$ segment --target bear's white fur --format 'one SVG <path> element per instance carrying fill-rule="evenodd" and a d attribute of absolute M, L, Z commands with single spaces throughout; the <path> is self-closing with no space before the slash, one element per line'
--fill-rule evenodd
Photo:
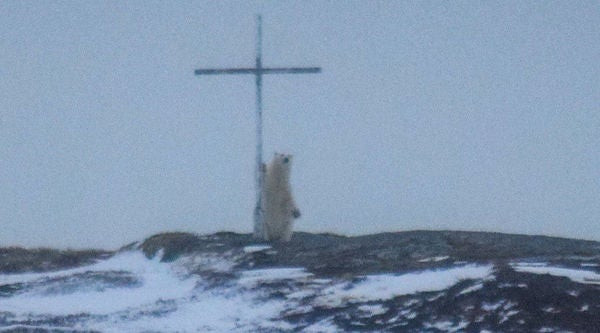
<path fill-rule="evenodd" d="M 290 240 L 292 235 L 292 225 L 294 219 L 300 217 L 300 213 L 296 206 L 292 196 L 289 180 L 292 159 L 291 155 L 275 153 L 273 159 L 266 167 L 264 178 L 264 184 L 262 196 L 264 238 L 269 241 L 282 241 L 286 242 Z"/>

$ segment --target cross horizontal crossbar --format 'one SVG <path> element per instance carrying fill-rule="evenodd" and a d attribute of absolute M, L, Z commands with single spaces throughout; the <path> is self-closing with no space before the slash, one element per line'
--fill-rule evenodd
<path fill-rule="evenodd" d="M 310 73 L 321 73 L 321 67 L 290 67 L 288 68 L 259 68 L 261 69 L 253 68 L 236 68 L 214 69 L 199 69 L 195 70 L 195 75 L 201 75 L 224 74 L 287 74 Z"/>

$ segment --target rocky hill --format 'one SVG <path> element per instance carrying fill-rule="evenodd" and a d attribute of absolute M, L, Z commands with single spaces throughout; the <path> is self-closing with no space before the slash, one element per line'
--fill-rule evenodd
<path fill-rule="evenodd" d="M 351 237 L 328 234 L 295 233 L 291 242 L 270 244 L 258 242 L 249 235 L 224 232 L 211 235 L 176 233 L 159 234 L 116 251 L 81 251 L 31 250 L 14 248 L 0 249 L 0 331 L 56 331 L 173 332 L 178 331 L 307 332 L 370 331 L 410 332 L 600 332 L 600 243 L 560 238 L 476 232 L 437 231 L 412 231 Z"/>

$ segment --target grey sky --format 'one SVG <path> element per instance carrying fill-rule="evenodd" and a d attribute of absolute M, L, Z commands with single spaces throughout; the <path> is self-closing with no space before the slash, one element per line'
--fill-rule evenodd
<path fill-rule="evenodd" d="M 356 1 L 352 2 L 82 1 L 0 1 L 0 245 L 79 247 L 116 247 L 160 231 L 179 230 L 206 233 L 219 230 L 252 231 L 254 147 L 254 84 L 252 76 L 194 77 L 194 68 L 254 65 L 255 13 L 263 13 L 264 63 L 269 66 L 323 66 L 322 75 L 269 76 L 265 78 L 265 157 L 269 159 L 275 150 L 295 154 L 292 176 L 294 191 L 303 216 L 296 224 L 296 230 L 357 234 L 414 229 L 460 229 L 555 235 L 600 240 L 600 5 L 599 1 L 397 2 Z"/>

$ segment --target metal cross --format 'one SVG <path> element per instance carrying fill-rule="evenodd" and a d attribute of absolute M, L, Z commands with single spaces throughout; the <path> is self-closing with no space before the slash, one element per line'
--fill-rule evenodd
<path fill-rule="evenodd" d="M 262 19 L 260 15 L 257 15 L 256 61 L 255 68 L 234 68 L 212 69 L 195 69 L 195 75 L 235 74 L 251 74 L 255 75 L 256 87 L 256 112 L 257 116 L 256 123 L 256 167 L 255 171 L 256 183 L 256 205 L 254 211 L 254 237 L 264 239 L 263 230 L 263 218 L 261 201 L 264 178 L 263 162 L 262 113 L 262 76 L 265 74 L 290 74 L 313 73 L 321 73 L 321 67 L 289 67 L 273 68 L 263 67 L 262 62 Z"/>

